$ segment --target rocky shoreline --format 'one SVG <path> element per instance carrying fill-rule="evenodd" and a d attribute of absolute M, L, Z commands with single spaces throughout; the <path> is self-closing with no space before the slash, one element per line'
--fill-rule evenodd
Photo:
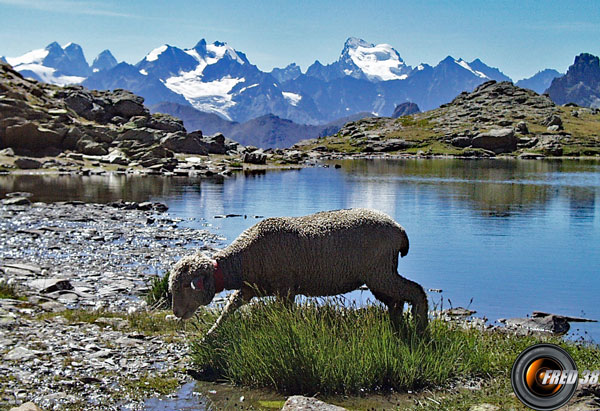
<path fill-rule="evenodd" d="M 0 269 L 4 284 L 15 288 L 22 299 L 0 299 L 0 357 L 0 406 L 12 406 L 25 401 L 32 401 L 44 409 L 82 408 L 121 409 L 139 409 L 144 396 L 153 395 L 152 390 L 141 390 L 138 385 L 169 382 L 173 390 L 187 379 L 182 367 L 185 361 L 186 345 L 177 331 L 171 336 L 148 333 L 136 321 L 175 322 L 165 318 L 166 312 L 148 314 L 142 296 L 147 289 L 149 280 L 167 270 L 169 266 L 192 248 L 209 250 L 217 244 L 217 237 L 205 230 L 180 227 L 181 221 L 164 213 L 166 206 L 158 203 L 136 203 L 118 202 L 104 205 L 73 202 L 48 204 L 40 203 L 29 204 L 25 196 L 8 197 L 0 207 Z M 82 320 L 68 316 L 78 309 L 95 314 Z"/>

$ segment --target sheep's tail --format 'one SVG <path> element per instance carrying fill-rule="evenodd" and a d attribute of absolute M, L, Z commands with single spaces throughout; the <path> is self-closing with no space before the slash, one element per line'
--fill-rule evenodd
<path fill-rule="evenodd" d="M 401 257 L 403 257 L 407 255 L 409 250 L 409 240 L 404 228 L 400 227 L 401 238 L 400 253 Z"/>

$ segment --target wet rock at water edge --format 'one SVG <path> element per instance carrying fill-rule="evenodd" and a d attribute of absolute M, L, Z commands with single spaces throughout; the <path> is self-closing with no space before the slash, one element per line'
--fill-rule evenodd
<path fill-rule="evenodd" d="M 18 168 L 23 169 L 37 169 L 41 168 L 42 164 L 41 162 L 35 159 L 31 158 L 23 157 L 21 157 L 16 159 L 14 163 Z"/>
<path fill-rule="evenodd" d="M 281 411 L 298 411 L 303 410 L 326 411 L 343 411 L 347 409 L 345 408 L 326 403 L 313 397 L 308 397 L 297 395 L 296 396 L 292 396 L 287 399 Z"/>
<path fill-rule="evenodd" d="M 31 202 L 28 198 L 24 197 L 14 197 L 10 198 L 1 200 L 3 205 L 12 206 L 24 206 L 29 205 L 32 203 Z"/>

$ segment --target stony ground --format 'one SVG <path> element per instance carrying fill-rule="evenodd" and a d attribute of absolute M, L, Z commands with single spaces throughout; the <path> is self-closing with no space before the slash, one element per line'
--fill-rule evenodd
<path fill-rule="evenodd" d="M 142 398 L 175 390 L 186 377 L 182 371 L 186 348 L 183 328 L 168 317 L 168 312 L 147 312 L 144 301 L 140 297 L 147 289 L 149 278 L 165 272 L 174 261 L 193 249 L 211 249 L 217 242 L 217 238 L 205 230 L 179 227 L 180 221 L 165 214 L 162 204 L 142 203 L 114 203 L 109 205 L 74 203 L 28 204 L 22 197 L 15 197 L 6 202 L 26 205 L 0 205 L 0 268 L 2 281 L 27 299 L 0 299 L 0 407 L 32 400 L 44 409 L 85 408 L 93 407 L 98 409 L 139 408 Z"/>

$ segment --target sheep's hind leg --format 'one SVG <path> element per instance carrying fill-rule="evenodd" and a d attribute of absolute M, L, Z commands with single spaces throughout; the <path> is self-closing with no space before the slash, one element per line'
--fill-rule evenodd
<path fill-rule="evenodd" d="M 405 302 L 411 303 L 411 311 L 413 318 L 416 322 L 418 331 L 424 331 L 428 322 L 428 306 L 426 293 L 420 285 L 395 273 L 384 278 L 376 284 L 367 284 L 367 285 L 376 298 L 384 303 L 388 308 L 392 322 L 395 326 L 399 325 L 402 318 L 403 306 Z"/>

